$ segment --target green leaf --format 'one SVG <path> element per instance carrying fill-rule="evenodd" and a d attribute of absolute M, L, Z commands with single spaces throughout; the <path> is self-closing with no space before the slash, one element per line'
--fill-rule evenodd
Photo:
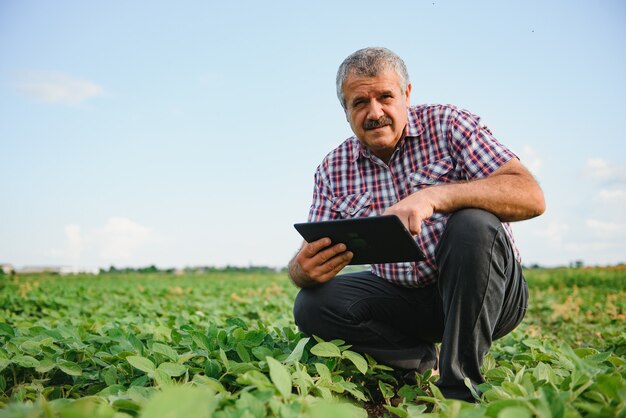
<path fill-rule="evenodd" d="M 179 355 L 177 360 L 175 361 L 181 364 L 183 364 L 188 361 L 197 356 L 197 354 L 192 352 L 188 353 L 187 353 Z"/>
<path fill-rule="evenodd" d="M 222 371 L 222 368 L 220 364 L 217 360 L 213 359 L 209 359 L 205 361 L 204 368 L 205 373 L 210 377 L 213 377 L 218 378 Z"/>
<path fill-rule="evenodd" d="M 419 395 L 424 395 L 425 393 L 419 387 L 415 386 L 404 385 L 397 391 L 398 395 L 404 398 L 407 402 L 411 402 L 412 401 Z"/>
<path fill-rule="evenodd" d="M 243 374 L 236 379 L 237 383 L 247 386 L 254 386 L 259 389 L 268 389 L 272 388 L 272 384 L 266 375 L 256 370 L 251 370 Z"/>
<path fill-rule="evenodd" d="M 517 399 L 506 399 L 502 400 L 498 400 L 487 403 L 486 416 L 491 417 L 497 417 L 502 410 L 513 407 L 517 407 L 522 408 L 526 405 L 525 401 Z"/>
<path fill-rule="evenodd" d="M 342 380 L 338 382 L 338 383 L 341 388 L 349 393 L 358 400 L 366 402 L 368 400 L 367 398 L 362 391 L 358 389 L 358 387 L 355 383 Z"/>
<path fill-rule="evenodd" d="M 523 407 L 519 406 L 514 406 L 510 407 L 507 407 L 501 410 L 498 415 L 498 418 L 531 418 L 533 415 L 531 411 Z"/>
<path fill-rule="evenodd" d="M 0 335 L 7 335 L 12 337 L 15 336 L 15 332 L 13 328 L 9 325 L 3 322 L 0 322 Z"/>
<path fill-rule="evenodd" d="M 235 350 L 237 353 L 242 362 L 250 362 L 250 356 L 247 350 L 244 345 L 241 342 L 236 344 Z"/>
<path fill-rule="evenodd" d="M 239 327 L 243 329 L 244 330 L 248 330 L 248 328 L 246 324 L 242 319 L 235 317 L 231 318 L 226 319 L 226 325 L 229 327 Z"/>
<path fill-rule="evenodd" d="M 367 418 L 368 416 L 367 411 L 357 406 L 345 402 L 341 402 L 331 399 L 318 399 L 311 405 L 309 412 L 306 416 L 313 418 L 326 418 L 330 417 L 335 418 Z"/>
<path fill-rule="evenodd" d="M 24 352 L 36 355 L 41 353 L 41 345 L 39 341 L 33 340 L 27 340 L 20 344 L 20 350 Z"/>
<path fill-rule="evenodd" d="M 167 376 L 172 377 L 177 377 L 183 375 L 187 371 L 187 367 L 178 363 L 164 362 L 158 366 L 157 370 L 164 372 Z"/>
<path fill-rule="evenodd" d="M 296 363 L 300 361 L 304 352 L 304 349 L 306 345 L 310 340 L 310 338 L 306 337 L 308 338 L 303 338 L 299 341 L 294 349 L 285 361 L 287 363 Z"/>
<path fill-rule="evenodd" d="M 195 344 L 200 348 L 208 352 L 212 351 L 211 350 L 211 346 L 210 341 L 207 336 L 199 332 L 193 332 L 192 331 L 191 336 Z"/>
<path fill-rule="evenodd" d="M 17 364 L 22 367 L 29 368 L 35 368 L 39 366 L 40 362 L 36 359 L 30 356 L 19 355 L 15 355 L 11 360 L 13 363 Z"/>
<path fill-rule="evenodd" d="M 137 416 L 137 413 L 141 410 L 141 406 L 139 405 L 139 401 L 132 400 L 128 399 L 118 399 L 113 402 L 112 406 L 116 409 L 122 411 L 132 412 L 134 414 L 131 416 Z"/>
<path fill-rule="evenodd" d="M 36 371 L 40 373 L 46 373 L 55 368 L 56 367 L 56 363 L 50 358 L 44 358 L 44 359 L 40 361 L 39 365 L 36 367 Z M 1 371 L 1 366 L 0 369 Z"/>
<path fill-rule="evenodd" d="M 251 370 L 257 370 L 257 366 L 256 368 L 252 363 L 243 363 L 231 362 L 228 371 L 231 374 L 236 376 Z"/>
<path fill-rule="evenodd" d="M 178 355 L 176 351 L 172 348 L 171 347 L 161 343 L 154 343 L 152 346 L 152 350 L 154 353 L 158 353 L 163 355 L 171 360 L 175 362 L 178 360 Z"/>
<path fill-rule="evenodd" d="M 58 367 L 65 373 L 72 376 L 78 376 L 82 375 L 82 369 L 77 363 L 61 359 L 60 358 L 57 362 Z"/>
<path fill-rule="evenodd" d="M 223 393 L 227 391 L 222 384 L 216 379 L 199 374 L 195 374 L 192 380 L 193 383 L 200 386 L 205 386 L 211 389 L 216 393 Z"/>
<path fill-rule="evenodd" d="M 433 393 L 434 398 L 438 399 L 439 400 L 445 400 L 445 398 L 438 387 L 432 383 L 429 383 L 429 388 L 430 388 L 432 393 Z"/>
<path fill-rule="evenodd" d="M 221 361 L 224 366 L 224 368 L 228 371 L 230 367 L 230 363 L 226 355 L 225 351 L 221 348 L 219 350 L 219 356 Z"/>
<path fill-rule="evenodd" d="M 126 391 L 126 387 L 122 385 L 115 384 L 107 387 L 97 393 L 97 395 L 105 398 L 112 395 L 116 395 L 120 393 L 120 392 L 124 392 Z"/>
<path fill-rule="evenodd" d="M 341 357 L 341 353 L 339 348 L 335 345 L 329 342 L 321 342 L 311 348 L 310 352 L 315 355 L 319 357 Z"/>
<path fill-rule="evenodd" d="M 241 342 L 247 347 L 255 347 L 260 345 L 264 340 L 267 334 L 267 333 L 262 331 L 256 330 L 252 330 L 254 331 L 247 332 L 243 341 Z"/>
<path fill-rule="evenodd" d="M 407 408 L 407 412 L 410 418 L 411 417 L 417 417 L 421 415 L 422 413 L 426 412 L 427 408 L 426 405 L 421 404 L 419 405 L 408 405 Z"/>
<path fill-rule="evenodd" d="M 538 381 L 544 381 L 548 383 L 557 384 L 557 379 L 556 375 L 551 367 L 543 362 L 539 362 L 535 367 L 533 371 L 533 377 Z"/>
<path fill-rule="evenodd" d="M 485 375 L 486 378 L 491 381 L 501 382 L 505 380 L 513 377 L 513 373 L 510 369 L 503 367 L 497 367 L 486 371 Z"/>
<path fill-rule="evenodd" d="M 113 418 L 115 414 L 114 409 L 105 401 L 100 398 L 93 397 L 74 400 L 73 402 L 62 405 L 59 409 L 59 416 L 66 418 L 82 418 L 86 417 L 95 418 Z"/>
<path fill-rule="evenodd" d="M 285 398 L 289 397 L 291 393 L 292 385 L 291 377 L 286 367 L 275 359 L 271 357 L 267 357 L 266 360 L 268 364 L 270 373 L 270 377 L 272 381 L 278 390 L 281 395 Z"/>
<path fill-rule="evenodd" d="M 528 347 L 536 349 L 542 352 L 546 352 L 546 348 L 542 342 L 536 339 L 530 338 L 525 339 L 521 342 Z"/>
<path fill-rule="evenodd" d="M 384 408 L 388 411 L 399 417 L 404 418 L 408 418 L 408 412 L 399 407 L 396 407 L 388 405 L 383 405 Z"/>
<path fill-rule="evenodd" d="M 254 357 L 258 360 L 265 360 L 265 358 L 269 356 L 271 357 L 273 354 L 272 350 L 271 350 L 266 347 L 262 346 L 258 346 L 251 349 L 252 353 Z"/>
<path fill-rule="evenodd" d="M 155 381 L 160 388 L 163 388 L 169 386 L 173 384 L 173 382 L 171 378 L 165 371 L 158 369 L 152 374 L 152 375 Z"/>
<path fill-rule="evenodd" d="M 1 372 L 12 363 L 11 360 L 8 359 L 3 357 L 0 357 L 0 372 Z"/>
<path fill-rule="evenodd" d="M 113 366 L 112 366 L 108 368 L 103 372 L 103 377 L 105 382 L 108 386 L 112 386 L 117 384 L 118 375 L 117 374 L 117 369 Z"/>
<path fill-rule="evenodd" d="M 148 380 L 148 376 L 149 375 L 145 374 L 140 376 L 133 380 L 130 384 L 131 387 L 142 387 L 142 388 L 147 384 Z M 152 375 L 152 372 L 148 374 Z"/>
<path fill-rule="evenodd" d="M 142 409 L 141 418 L 178 418 L 182 417 L 189 418 L 208 418 L 212 416 L 218 402 L 213 391 L 205 388 L 186 386 L 170 386 L 155 394 L 145 405 Z"/>
<path fill-rule="evenodd" d="M 560 418 L 565 416 L 566 407 L 564 402 L 564 398 L 568 394 L 562 394 L 556 389 L 550 386 L 543 386 L 541 389 L 541 397 L 540 402 L 544 404 L 550 412 L 550 417 L 556 417 Z"/>
<path fill-rule="evenodd" d="M 342 357 L 347 359 L 351 361 L 362 374 L 366 374 L 368 367 L 367 362 L 363 356 L 355 352 L 349 350 L 345 350 L 342 354 Z"/>
<path fill-rule="evenodd" d="M 140 356 L 128 356 L 126 359 L 133 367 L 147 373 L 152 373 L 156 370 L 156 366 L 154 364 L 150 359 Z"/>
<path fill-rule="evenodd" d="M 470 392 L 474 398 L 474 399 L 479 400 L 480 400 L 480 397 L 477 392 L 476 389 L 468 377 L 465 377 L 464 379 L 464 383 L 466 387 L 470 390 Z"/>
<path fill-rule="evenodd" d="M 378 384 L 378 385 L 382 395 L 387 402 L 390 399 L 394 396 L 394 391 L 393 386 L 384 382 L 380 380 L 379 379 Z"/>
<path fill-rule="evenodd" d="M 140 354 L 143 353 L 144 347 L 142 342 L 133 334 L 129 334 L 127 338 L 128 341 L 136 351 L 136 352 Z"/>
<path fill-rule="evenodd" d="M 308 395 L 310 387 L 315 385 L 314 384 L 312 377 L 308 374 L 306 366 L 295 363 L 294 365 L 296 369 L 295 373 L 293 375 L 293 383 L 298 389 L 298 393 L 300 396 L 304 396 Z"/>
<path fill-rule="evenodd" d="M 322 363 L 315 363 L 315 367 L 320 377 L 320 380 L 323 381 L 332 382 L 332 376 L 330 371 L 326 365 Z"/>

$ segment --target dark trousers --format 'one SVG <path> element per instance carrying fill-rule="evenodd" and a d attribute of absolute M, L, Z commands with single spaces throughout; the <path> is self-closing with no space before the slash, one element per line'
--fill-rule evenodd
<path fill-rule="evenodd" d="M 484 381 L 480 371 L 483 358 L 494 340 L 508 334 L 522 321 L 527 307 L 528 291 L 520 264 L 515 260 L 513 250 L 500 222 L 493 214 L 477 209 L 463 209 L 451 216 L 436 251 L 436 261 L 439 273 L 437 283 L 421 288 L 408 288 L 395 285 L 369 272 L 363 272 L 340 275 L 322 285 L 301 289 L 297 296 L 294 307 L 295 320 L 301 331 L 309 335 L 316 335 L 326 340 L 341 339 L 352 345 L 354 350 L 369 354 L 382 363 L 405 369 L 434 364 L 434 343 L 442 342 L 439 362 L 440 378 L 436 383 L 446 397 L 459 399 L 472 400 L 472 396 L 463 379 L 468 378 L 474 387 Z"/>

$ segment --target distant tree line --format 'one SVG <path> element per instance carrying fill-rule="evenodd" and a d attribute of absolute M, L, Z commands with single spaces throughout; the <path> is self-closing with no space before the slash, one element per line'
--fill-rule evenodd
<path fill-rule="evenodd" d="M 100 274 L 130 273 L 151 274 L 155 273 L 170 274 L 199 274 L 219 272 L 230 272 L 267 273 L 272 273 L 286 271 L 286 267 L 282 268 L 278 268 L 266 266 L 255 266 L 253 265 L 244 267 L 240 266 L 234 266 L 228 265 L 224 267 L 206 266 L 185 267 L 181 269 L 171 268 L 159 268 L 154 265 L 143 267 L 130 267 L 118 268 L 112 265 L 107 269 L 100 269 Z"/>

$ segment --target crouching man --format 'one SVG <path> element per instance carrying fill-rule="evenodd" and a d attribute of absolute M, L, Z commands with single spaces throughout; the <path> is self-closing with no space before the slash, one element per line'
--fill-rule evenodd
<path fill-rule="evenodd" d="M 484 380 L 480 372 L 482 361 L 493 341 L 512 331 L 523 319 L 527 305 L 528 289 L 508 222 L 525 220 L 542 214 L 545 209 L 543 193 L 532 176 L 513 153 L 497 140 L 476 115 L 449 105 L 410 105 L 411 86 L 404 61 L 386 48 L 364 48 L 346 58 L 337 72 L 337 93 L 354 135 L 328 154 L 317 169 L 309 221 L 394 214 L 404 223 L 426 255 L 426 261 L 373 265 L 370 271 L 338 275 L 353 257 L 343 244 L 331 246 L 328 238 L 304 244 L 289 265 L 289 276 L 300 289 L 294 305 L 295 321 L 303 333 L 317 335 L 327 340 L 341 339 L 352 345 L 354 350 L 369 354 L 380 362 L 400 369 L 424 371 L 437 365 L 434 343 L 441 342 L 438 387 L 446 397 L 473 401 L 471 393 L 463 381 L 468 377 L 474 388 Z"/>

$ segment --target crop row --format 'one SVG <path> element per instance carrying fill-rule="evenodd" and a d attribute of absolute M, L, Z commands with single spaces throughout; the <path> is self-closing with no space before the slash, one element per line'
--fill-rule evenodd
<path fill-rule="evenodd" d="M 416 376 L 417 382 L 408 383 L 395 371 L 351 350 L 342 340 L 328 342 L 302 335 L 292 322 L 291 307 L 296 290 L 283 275 L 214 274 L 209 276 L 125 275 L 68 278 L 41 276 L 0 279 L 0 417 L 153 417 L 326 416 L 345 417 L 373 415 L 420 416 L 425 413 L 437 416 L 624 416 L 626 412 L 626 335 L 624 329 L 626 285 L 623 271 L 598 271 L 572 270 L 528 271 L 532 299 L 525 322 L 513 333 L 495 343 L 482 368 L 488 382 L 481 387 L 484 394 L 477 404 L 442 399 L 430 372 Z"/>

